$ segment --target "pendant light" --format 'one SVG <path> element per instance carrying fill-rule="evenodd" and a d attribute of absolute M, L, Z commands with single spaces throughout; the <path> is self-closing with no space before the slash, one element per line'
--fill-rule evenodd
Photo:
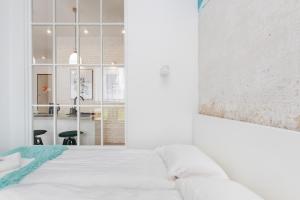
<path fill-rule="evenodd" d="M 75 25 L 75 46 L 74 51 L 69 57 L 69 64 L 78 64 L 78 61 L 79 60 L 79 64 L 82 64 L 82 60 L 80 56 L 79 59 L 78 59 L 77 43 L 77 26 Z M 75 21 L 75 23 L 76 25 L 77 19 L 77 9 L 75 6 L 73 9 Z"/>

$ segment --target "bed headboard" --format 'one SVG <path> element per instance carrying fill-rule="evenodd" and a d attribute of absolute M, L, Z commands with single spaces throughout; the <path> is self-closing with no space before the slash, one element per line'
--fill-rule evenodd
<path fill-rule="evenodd" d="M 200 115 L 194 117 L 194 134 L 193 138 L 194 144 L 201 148 L 205 152 L 217 161 L 225 170 L 231 178 L 245 185 L 262 196 L 267 200 L 293 200 L 300 199 L 299 180 L 300 182 L 300 133 L 286 130 L 247 123 Z"/>

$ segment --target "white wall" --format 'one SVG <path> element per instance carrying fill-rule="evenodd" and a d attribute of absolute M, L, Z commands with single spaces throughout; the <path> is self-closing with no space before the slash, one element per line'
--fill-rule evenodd
<path fill-rule="evenodd" d="M 9 120 L 10 128 L 9 132 L 10 138 L 10 148 L 11 148 L 26 144 L 27 140 L 27 133 L 28 129 L 27 127 L 26 118 L 28 118 L 28 113 L 26 113 L 28 88 L 27 89 L 26 79 L 28 76 L 25 63 L 28 63 L 28 52 L 25 45 L 28 41 L 28 37 L 25 32 L 26 27 L 28 22 L 26 20 L 27 18 L 25 10 L 25 6 L 27 6 L 26 1 L 10 0 L 10 16 L 5 20 L 9 20 L 10 26 L 9 32 L 10 38 L 10 51 L 5 54 L 5 56 L 8 56 L 10 60 L 9 71 L 9 96 L 9 111 L 10 115 Z"/>
<path fill-rule="evenodd" d="M 25 129 L 26 129 L 25 118 L 25 89 L 25 66 L 24 67 L 25 59 L 25 37 L 24 32 L 25 28 L 24 17 L 25 19 L 24 6 L 24 1 L 11 0 L 13 1 L 1 1 L 0 5 L 1 11 L 1 69 L 0 78 L 1 100 L 0 107 L 1 111 L 0 118 L 0 149 L 4 150 L 5 149 L 25 144 L 26 140 Z"/>
<path fill-rule="evenodd" d="M 299 183 L 300 177 L 300 161 L 299 157 L 300 147 L 300 136 L 297 132 L 247 123 L 200 115 L 194 117 L 194 143 L 216 160 L 222 166 L 232 179 L 236 180 L 244 184 L 262 196 L 267 200 L 293 200 L 300 199 Z"/>
<path fill-rule="evenodd" d="M 127 75 L 128 119 L 128 147 L 152 147 L 160 144 L 177 142 L 184 143 L 191 143 L 192 133 L 192 115 L 196 112 L 197 98 L 197 12 L 195 0 L 126 0 L 127 18 L 127 29 L 126 40 L 128 45 L 126 54 L 128 71 Z M 12 50 L 3 52 L 2 57 L 10 57 L 10 62 L 1 73 L 1 81 L 10 82 L 0 87 L 6 86 L 6 100 L 0 97 L 1 101 L 9 101 L 9 108 L 6 103 L 0 104 L 6 113 L 10 112 L 9 129 L 8 131 L 8 119 L 5 114 L 1 114 L 1 129 L 5 130 L 5 136 L 10 135 L 10 147 L 26 144 L 26 124 L 25 119 L 28 115 L 25 108 L 26 101 L 25 80 L 25 63 L 27 56 L 27 49 L 23 46 L 27 40 L 25 33 L 25 15 L 24 11 L 26 1 L 11 0 L 0 2 L 0 7 L 6 11 L 1 13 L 1 19 L 11 23 L 11 27 L 7 29 L 1 29 L 4 34 L 11 36 L 10 46 Z M 165 79 L 160 78 L 159 72 L 160 66 L 168 64 L 171 68 L 171 75 Z M 11 13 L 6 13 L 8 8 L 11 8 Z M 8 7 L 4 4 L 10 4 Z"/>
<path fill-rule="evenodd" d="M 127 40 L 128 92 L 128 147 L 153 147 L 157 145 L 169 143 L 191 143 L 192 131 L 192 115 L 196 112 L 197 96 L 197 15 L 196 2 L 192 0 L 127 0 L 127 32 L 128 36 Z M 169 77 L 164 79 L 160 77 L 159 72 L 161 65 L 170 65 L 171 72 Z"/>
<path fill-rule="evenodd" d="M 199 12 L 199 62 L 200 68 L 199 72 L 200 112 L 206 114 L 282 128 L 300 131 L 300 42 L 299 38 L 300 32 L 300 1 L 294 0 L 225 0 L 212 0 Z"/>
<path fill-rule="evenodd" d="M 0 106 L 0 151 L 7 148 L 10 145 L 8 144 L 10 135 L 9 134 L 9 109 L 7 105 L 8 105 L 9 101 L 8 92 L 9 94 L 9 89 L 8 85 L 9 79 L 8 74 L 9 76 L 9 59 L 7 55 L 7 51 L 9 51 L 10 45 L 10 36 L 8 31 L 4 31 L 2 30 L 7 30 L 10 28 L 8 23 L 7 22 L 7 18 L 2 16 L 9 16 L 9 9 L 7 9 L 7 5 L 9 4 L 9 1 L 4 1 L 6 2 L 1 2 L 0 11 L 1 14 L 0 21 L 1 30 L 0 35 L 0 53 L 1 57 L 0 62 L 0 71 L 1 69 L 0 78 L 0 92 L 1 90 Z"/>
<path fill-rule="evenodd" d="M 221 164 L 232 178 L 246 185 L 263 196 L 267 200 L 293 200 L 300 199 L 299 183 L 300 177 L 300 161 L 299 157 L 300 147 L 300 133 L 296 132 L 223 119 L 228 118 L 285 128 L 299 130 L 300 88 L 300 62 L 299 57 L 300 48 L 299 37 L 300 1 L 290 0 L 282 1 L 262 0 L 212 0 L 199 13 L 199 88 L 200 112 L 222 118 L 216 118 L 197 115 L 194 120 L 194 142 Z"/>

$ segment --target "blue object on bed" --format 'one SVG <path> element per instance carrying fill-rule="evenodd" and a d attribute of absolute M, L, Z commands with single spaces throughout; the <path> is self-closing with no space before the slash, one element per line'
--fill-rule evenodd
<path fill-rule="evenodd" d="M 198 9 L 200 9 L 202 5 L 203 1 L 204 0 L 198 0 Z"/>
<path fill-rule="evenodd" d="M 6 175 L 0 179 L 0 189 L 2 189 L 10 185 L 19 183 L 24 177 L 32 172 L 38 168 L 43 164 L 48 161 L 54 159 L 60 155 L 66 150 L 69 149 L 65 146 L 56 145 L 52 146 L 37 146 L 21 147 L 8 151 L 9 152 L 0 153 L 0 157 L 9 155 L 15 153 L 19 152 L 21 154 L 22 158 L 33 159 L 35 159 L 27 165 L 17 170 Z"/>

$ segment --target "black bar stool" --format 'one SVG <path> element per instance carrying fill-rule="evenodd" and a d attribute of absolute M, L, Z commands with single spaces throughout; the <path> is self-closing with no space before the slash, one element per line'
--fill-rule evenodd
<path fill-rule="evenodd" d="M 63 145 L 77 145 L 76 136 L 77 138 L 77 131 L 75 130 L 71 130 L 73 131 L 67 131 L 59 133 L 59 137 L 64 138 L 63 143 Z M 80 134 L 82 134 L 84 133 L 80 131 Z"/>
<path fill-rule="evenodd" d="M 46 130 L 34 130 L 34 145 L 43 145 L 43 142 L 41 137 L 37 137 L 44 134 L 48 131 Z"/>

